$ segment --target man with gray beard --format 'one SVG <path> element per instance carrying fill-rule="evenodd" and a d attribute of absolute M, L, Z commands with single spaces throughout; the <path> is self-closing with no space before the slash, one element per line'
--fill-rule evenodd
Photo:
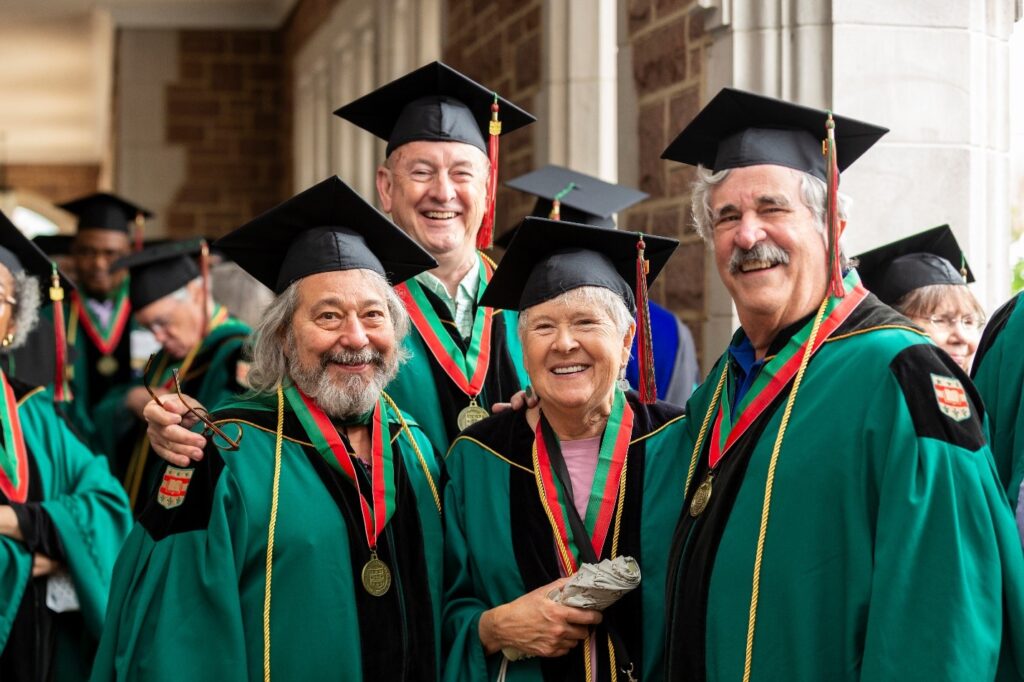
<path fill-rule="evenodd" d="M 92 679 L 186 679 L 249 680 L 259 678 L 429 681 L 438 678 L 442 535 L 437 460 L 427 437 L 381 390 L 397 373 L 410 320 L 391 286 L 436 265 L 431 256 L 334 176 L 287 201 L 220 240 L 218 247 L 277 294 L 255 330 L 248 394 L 206 418 L 204 457 L 192 466 L 166 465 L 161 485 L 123 549 L 116 568 L 107 621 Z"/>

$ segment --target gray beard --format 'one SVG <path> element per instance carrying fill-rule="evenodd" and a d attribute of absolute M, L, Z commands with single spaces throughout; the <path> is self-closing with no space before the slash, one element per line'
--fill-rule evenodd
<path fill-rule="evenodd" d="M 398 353 L 393 353 L 388 358 L 368 347 L 358 351 L 341 350 L 324 353 L 317 362 L 305 366 L 292 359 L 298 356 L 293 334 L 289 331 L 287 339 L 286 356 L 289 374 L 295 385 L 331 417 L 339 419 L 353 418 L 369 412 L 378 401 L 384 388 L 397 374 L 399 363 Z M 368 379 L 363 376 L 353 375 L 338 379 L 328 372 L 328 366 L 332 362 L 354 364 L 371 363 L 374 370 Z"/>

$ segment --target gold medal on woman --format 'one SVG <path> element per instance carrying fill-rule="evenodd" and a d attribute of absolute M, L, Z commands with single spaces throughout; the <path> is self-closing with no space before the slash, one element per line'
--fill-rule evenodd
<path fill-rule="evenodd" d="M 116 358 L 111 355 L 103 355 L 97 362 L 96 366 L 99 373 L 103 376 L 110 376 L 118 372 L 119 364 Z"/>
<path fill-rule="evenodd" d="M 689 512 L 692 517 L 696 518 L 705 510 L 710 500 L 713 489 L 713 476 L 709 473 L 705 480 L 699 486 L 695 492 L 691 502 Z"/>
<path fill-rule="evenodd" d="M 474 396 L 468 406 L 460 411 L 457 417 L 457 424 L 460 431 L 464 430 L 468 427 L 490 416 L 486 409 L 480 406 Z"/>
<path fill-rule="evenodd" d="M 362 570 L 361 575 L 362 584 L 368 593 L 373 596 L 378 597 L 382 596 L 388 592 L 391 584 L 391 573 L 389 567 L 383 561 L 379 559 L 375 551 L 374 551 Z"/>

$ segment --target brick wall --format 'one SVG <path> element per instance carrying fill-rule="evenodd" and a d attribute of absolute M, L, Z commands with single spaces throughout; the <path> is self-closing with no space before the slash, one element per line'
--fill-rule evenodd
<path fill-rule="evenodd" d="M 528 111 L 535 112 L 534 102 L 541 86 L 541 18 L 542 4 L 540 0 L 447 0 L 445 41 L 442 60 Z M 533 126 L 501 136 L 499 182 L 518 176 L 535 168 Z M 532 209 L 535 200 L 503 187 L 499 190 L 495 228 L 496 236 L 513 226 Z"/>
<path fill-rule="evenodd" d="M 640 188 L 652 196 L 644 203 L 620 216 L 620 226 L 680 239 L 681 244 L 668 269 L 655 285 L 651 297 L 665 305 L 687 322 L 694 336 L 701 358 L 702 326 L 705 319 L 705 247 L 690 225 L 689 185 L 695 175 L 692 167 L 661 160 L 660 155 L 669 142 L 700 110 L 703 93 L 703 66 L 709 39 L 704 32 L 700 15 L 694 12 L 696 3 L 692 0 L 626 0 L 638 113 L 637 135 Z"/>
<path fill-rule="evenodd" d="M 100 164 L 7 164 L 4 170 L 5 184 L 11 187 L 32 191 L 37 193 L 54 203 L 61 203 L 97 191 L 100 173 Z"/>
<path fill-rule="evenodd" d="M 280 32 L 259 30 L 180 31 L 178 79 L 166 88 L 166 142 L 186 149 L 186 178 L 177 191 L 166 217 L 167 232 L 175 238 L 198 235 L 216 236 L 229 231 L 285 198 L 282 189 L 282 53 Z"/>

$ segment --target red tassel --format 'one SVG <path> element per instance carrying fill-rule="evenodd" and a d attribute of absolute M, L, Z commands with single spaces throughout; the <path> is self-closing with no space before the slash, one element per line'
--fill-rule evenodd
<path fill-rule="evenodd" d="M 653 404 L 657 399 L 652 338 L 649 310 L 649 300 L 647 284 L 647 275 L 649 271 L 649 261 L 644 258 L 645 245 L 642 234 L 638 233 L 636 271 L 637 334 L 639 335 L 637 346 L 638 358 L 639 382 L 638 390 L 641 402 L 645 404 Z"/>
<path fill-rule="evenodd" d="M 202 287 L 203 315 L 202 334 L 201 338 L 205 338 L 208 330 L 209 316 L 208 308 L 210 292 L 209 257 L 210 259 L 209 249 L 207 241 L 203 239 L 200 244 L 200 256 L 199 261 Z"/>
<path fill-rule="evenodd" d="M 56 402 L 66 402 L 72 399 L 71 391 L 67 381 L 66 365 L 67 359 L 67 349 L 63 306 L 64 294 L 56 264 L 52 264 L 51 283 L 49 293 L 54 309 L 53 320 L 55 344 L 55 366 L 54 397 Z"/>
<path fill-rule="evenodd" d="M 487 189 L 488 195 L 488 204 L 477 238 L 477 249 L 491 249 L 493 239 L 499 162 L 499 140 L 501 133 L 501 123 L 499 119 L 499 107 L 497 94 L 494 92 L 494 100 L 491 106 L 491 118 L 489 126 L 489 134 L 488 153 L 490 164 Z"/>
<path fill-rule="evenodd" d="M 827 224 L 829 275 L 828 295 L 841 298 L 845 296 L 839 246 L 840 230 L 840 221 L 838 207 L 838 195 L 839 173 L 837 162 L 837 153 L 834 133 L 835 123 L 832 115 L 829 111 L 826 126 L 827 135 L 823 147 L 823 152 L 826 156 L 827 170 L 827 201 L 828 205 Z"/>
<path fill-rule="evenodd" d="M 137 212 L 134 222 L 134 242 L 133 247 L 136 252 L 142 250 L 144 242 L 144 235 L 145 217 L 142 212 Z"/>

